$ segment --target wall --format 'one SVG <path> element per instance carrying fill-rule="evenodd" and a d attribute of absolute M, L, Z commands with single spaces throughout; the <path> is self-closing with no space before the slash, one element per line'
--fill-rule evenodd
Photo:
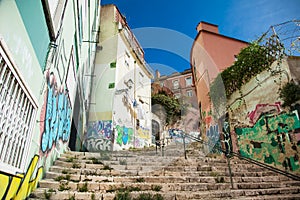
<path fill-rule="evenodd" d="M 130 44 L 123 29 L 118 25 L 125 25 L 124 20 L 121 16 L 117 8 L 113 5 L 107 5 L 101 7 L 101 17 L 100 28 L 99 47 L 96 54 L 94 77 L 92 86 L 91 105 L 89 115 L 89 130 L 85 138 L 85 145 L 88 151 L 111 150 L 119 150 L 132 147 L 143 147 L 151 144 L 151 121 L 149 116 L 150 104 L 151 106 L 150 96 L 151 88 L 149 75 L 144 72 L 139 64 L 135 54 L 131 49 Z M 105 136 L 94 128 L 95 124 L 105 123 L 110 120 L 110 129 Z M 148 97 L 143 101 L 149 103 L 146 105 L 141 104 L 136 95 Z M 141 117 L 140 125 L 138 128 L 135 119 Z M 141 73 L 146 79 L 143 80 L 138 77 Z M 142 113 L 147 113 L 147 116 L 137 116 Z"/>
<path fill-rule="evenodd" d="M 78 15 L 76 7 L 81 7 L 88 8 L 83 1 L 80 5 L 73 5 L 73 1 L 67 1 L 64 15 L 59 33 L 55 41 L 50 41 L 44 17 L 42 6 L 40 1 L 31 1 L 24 4 L 20 1 L 0 0 L 0 41 L 5 43 L 11 60 L 14 64 L 21 79 L 37 104 L 37 114 L 34 120 L 32 136 L 28 142 L 30 144 L 28 153 L 24 155 L 22 160 L 26 163 L 24 170 L 17 174 L 11 174 L 0 170 L 0 199 L 26 199 L 29 195 L 37 186 L 38 182 L 58 157 L 67 149 L 70 138 L 72 118 L 72 114 L 75 109 L 80 109 L 80 117 L 84 127 L 85 115 L 80 108 L 76 108 L 74 102 L 78 87 L 80 91 L 78 96 L 89 104 L 87 97 L 82 94 L 82 91 L 87 91 L 85 95 L 89 96 L 89 79 L 84 78 L 85 75 L 91 72 L 93 60 L 93 50 L 95 50 L 95 44 L 84 44 L 82 39 L 80 44 L 77 16 Z M 98 21 L 99 13 L 98 1 L 90 1 L 90 7 L 86 11 L 86 15 L 81 20 L 83 30 L 82 31 L 84 39 L 92 41 L 96 35 L 92 33 L 92 28 L 97 28 L 97 23 L 93 24 L 94 22 Z M 38 12 L 27 12 L 33 8 Z"/>
<path fill-rule="evenodd" d="M 191 50 L 191 54 L 190 61 L 194 77 L 194 80 L 197 93 L 198 102 L 201 103 L 202 111 L 209 111 L 211 106 L 209 100 L 208 94 L 209 90 L 209 85 L 221 71 L 232 65 L 235 60 L 235 56 L 239 53 L 241 49 L 247 46 L 247 43 L 243 41 L 225 36 L 218 33 L 216 25 L 213 25 L 202 22 L 197 27 L 202 29 L 196 37 Z"/>
<path fill-rule="evenodd" d="M 272 70 L 279 69 L 278 73 L 273 73 L 269 70 L 261 73 L 252 79 L 241 88 L 241 92 L 235 92 L 228 101 L 231 132 L 231 136 L 233 141 L 234 151 L 238 152 L 242 155 L 273 166 L 283 170 L 287 170 L 296 173 L 300 173 L 299 163 L 300 127 L 299 114 L 296 109 L 291 111 L 281 106 L 282 102 L 278 94 L 279 88 L 289 81 L 291 76 L 288 63 L 285 59 L 279 66 L 275 61 L 271 67 Z"/>

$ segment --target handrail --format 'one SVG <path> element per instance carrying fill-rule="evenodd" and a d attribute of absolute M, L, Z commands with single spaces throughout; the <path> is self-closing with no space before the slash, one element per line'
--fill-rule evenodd
<path fill-rule="evenodd" d="M 227 158 L 230 158 L 230 156 L 234 156 L 251 163 L 267 169 L 280 174 L 288 177 L 294 180 L 299 181 L 300 181 L 300 176 L 293 174 L 290 173 L 279 169 L 263 163 L 255 160 L 254 159 L 245 157 L 237 153 L 233 152 L 230 152 L 228 155 L 228 152 L 222 148 L 218 147 L 214 147 L 216 148 L 226 155 Z M 186 134 L 183 133 L 182 136 L 185 137 L 186 137 L 197 142 L 199 142 L 209 146 L 213 147 L 212 145 L 202 139 Z"/>

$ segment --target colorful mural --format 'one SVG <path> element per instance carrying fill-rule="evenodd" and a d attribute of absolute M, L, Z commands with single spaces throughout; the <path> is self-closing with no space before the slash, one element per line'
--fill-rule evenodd
<path fill-rule="evenodd" d="M 62 84 L 60 87 L 58 87 L 55 76 L 52 72 L 47 71 L 46 73 L 47 89 L 45 93 L 45 98 L 41 113 L 40 120 L 41 144 L 40 149 L 42 153 L 46 153 L 50 151 L 56 145 L 59 140 L 66 142 L 69 140 L 71 123 L 71 113 L 72 111 L 68 97 L 68 92 L 64 88 Z"/>
<path fill-rule="evenodd" d="M 246 157 L 251 158 L 264 163 L 287 170 L 295 171 L 300 172 L 299 160 L 300 152 L 299 154 L 300 138 L 300 123 L 297 111 L 275 115 L 277 114 L 266 114 L 262 115 L 257 121 L 253 127 L 236 127 L 235 131 L 237 135 L 238 141 L 239 150 L 241 155 Z"/>
<path fill-rule="evenodd" d="M 111 150 L 112 148 L 113 134 L 112 125 L 112 121 L 110 120 L 100 120 L 102 121 L 90 122 L 87 134 L 85 138 L 84 145 L 87 150 L 92 152 L 93 151 Z"/>
<path fill-rule="evenodd" d="M 9 175 L 0 173 L 0 199 L 26 199 L 30 194 L 37 186 L 38 182 L 42 177 L 43 173 L 43 167 L 39 167 L 38 169 L 37 165 L 39 160 L 39 156 L 35 155 L 32 159 L 32 160 L 25 174 L 18 174 L 14 176 Z M 33 173 L 36 172 L 35 174 Z"/>
<path fill-rule="evenodd" d="M 132 128 L 128 128 L 124 126 L 121 126 L 117 125 L 116 128 L 117 134 L 116 143 L 121 146 L 124 145 L 125 145 L 133 143 L 133 130 Z"/>

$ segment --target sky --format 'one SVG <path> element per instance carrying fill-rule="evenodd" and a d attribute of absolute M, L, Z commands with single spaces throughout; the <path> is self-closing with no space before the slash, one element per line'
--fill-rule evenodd
<path fill-rule="evenodd" d="M 129 26 L 135 35 L 145 52 L 145 59 L 154 71 L 158 69 L 163 74 L 167 75 L 177 71 L 181 72 L 190 67 L 189 61 L 191 48 L 193 41 L 197 34 L 196 27 L 199 22 L 202 21 L 218 25 L 220 34 L 249 42 L 253 41 L 267 31 L 273 25 L 279 24 L 291 20 L 300 19 L 300 0 L 204 0 L 149 0 L 102 0 L 100 4 L 115 4 L 123 15 L 125 16 Z"/>

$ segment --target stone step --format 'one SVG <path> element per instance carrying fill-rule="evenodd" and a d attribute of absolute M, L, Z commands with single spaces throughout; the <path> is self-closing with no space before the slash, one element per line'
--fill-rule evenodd
<path fill-rule="evenodd" d="M 113 177 L 109 175 L 95 175 L 97 174 L 92 175 L 70 174 L 65 174 L 50 171 L 46 173 L 46 179 L 61 180 L 69 180 L 75 182 L 83 181 L 100 182 L 132 182 L 130 183 L 136 182 L 159 183 L 167 183 L 171 182 L 175 183 L 183 183 L 187 182 L 191 183 L 214 182 L 222 181 L 226 182 L 230 182 L 230 177 L 228 176 L 217 174 L 208 174 L 208 176 L 201 176 L 197 177 L 187 176 L 139 176 L 115 176 Z M 232 177 L 234 183 L 258 183 L 263 182 L 274 183 L 279 182 L 279 185 L 283 186 L 283 182 L 287 186 L 300 186 L 300 181 L 291 181 L 281 176 L 265 176 L 263 177 Z"/>
<path fill-rule="evenodd" d="M 248 199 L 255 199 L 259 200 L 266 199 L 270 200 L 287 199 L 300 199 L 300 193 L 299 188 L 291 188 L 287 189 L 283 188 L 276 188 L 272 189 L 248 190 L 247 191 L 241 190 L 237 190 L 227 189 L 215 191 L 204 191 L 186 192 L 182 191 L 178 192 L 170 191 L 166 193 L 165 192 L 145 191 L 134 191 L 130 192 L 131 197 L 135 198 L 142 194 L 161 195 L 164 200 L 172 200 L 176 199 L 180 200 L 189 199 L 204 199 L 208 200 L 215 199 Z M 116 194 L 115 192 L 111 192 L 107 193 L 103 192 L 79 192 L 75 191 L 47 192 L 47 190 L 42 188 L 38 188 L 30 199 L 46 199 L 46 194 L 51 195 L 49 199 L 56 200 L 61 199 L 59 200 L 70 199 L 73 197 L 77 200 L 93 199 L 113 200 Z"/>
<path fill-rule="evenodd" d="M 194 191 L 217 190 L 230 189 L 230 182 L 229 178 L 225 178 L 219 177 L 220 178 L 207 177 L 197 180 L 200 182 L 187 182 L 183 179 L 179 180 L 181 182 L 168 182 L 161 177 L 157 177 L 156 181 L 160 178 L 162 181 L 160 182 L 140 182 L 136 179 L 131 179 L 129 182 L 128 179 L 118 178 L 114 177 L 109 179 L 101 178 L 93 180 L 91 177 L 82 177 L 82 180 L 65 180 L 55 181 L 52 179 L 47 179 L 41 180 L 39 184 L 41 188 L 51 188 L 57 190 L 63 190 L 63 188 L 74 191 L 80 189 L 84 184 L 88 184 L 86 186 L 88 191 L 109 191 L 113 189 L 121 188 L 125 186 L 133 188 L 138 188 L 141 190 L 151 190 L 154 186 L 160 187 L 162 191 L 166 192 L 169 191 Z M 234 182 L 234 188 L 246 190 L 261 189 L 282 188 L 286 187 L 291 188 L 295 187 L 300 188 L 300 183 L 291 182 Z M 174 178 L 173 181 L 177 181 Z M 173 179 L 168 179 L 171 181 Z"/>

